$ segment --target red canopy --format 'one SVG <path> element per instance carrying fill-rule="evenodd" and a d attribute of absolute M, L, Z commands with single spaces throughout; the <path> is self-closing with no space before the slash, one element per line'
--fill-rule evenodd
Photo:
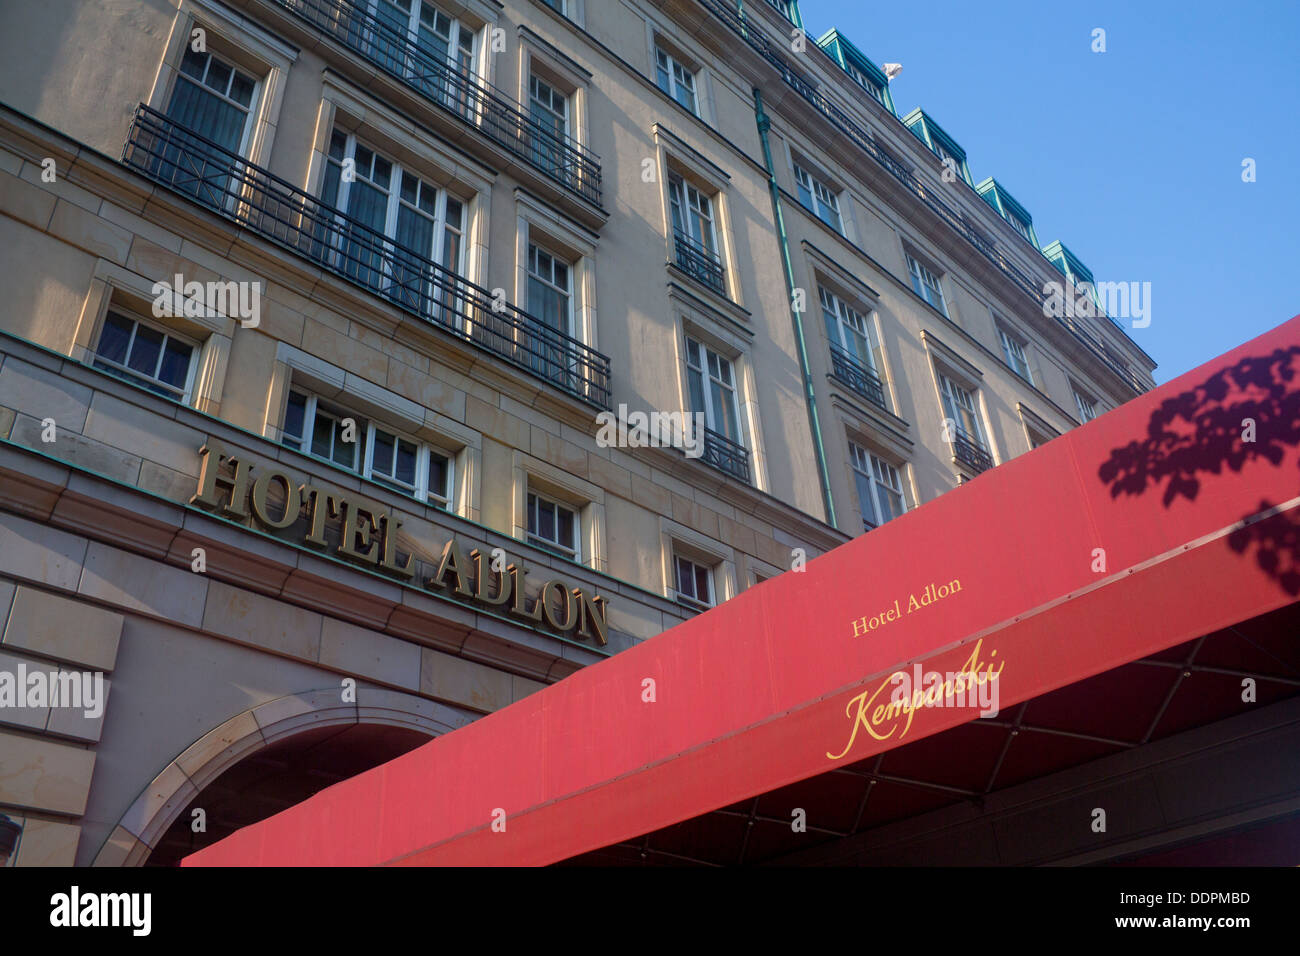
<path fill-rule="evenodd" d="M 841 547 L 627 651 L 243 830 L 185 859 L 187 865 L 547 864 L 605 847 L 978 718 L 981 676 L 1000 709 L 1292 602 L 1300 589 L 1296 542 L 1300 477 L 1300 327 L 1299 318 Z M 894 674 L 919 672 L 928 676 L 913 688 Z"/>

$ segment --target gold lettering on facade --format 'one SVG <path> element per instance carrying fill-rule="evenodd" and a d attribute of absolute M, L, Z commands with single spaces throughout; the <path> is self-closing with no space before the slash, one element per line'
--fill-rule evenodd
<path fill-rule="evenodd" d="M 267 471 L 254 480 L 249 462 L 227 452 L 219 442 L 209 441 L 200 450 L 201 464 L 198 486 L 190 504 L 233 517 L 250 519 L 265 530 L 282 532 L 296 523 L 305 510 L 307 527 L 302 543 L 317 549 L 327 549 L 326 525 L 334 519 L 342 523 L 336 553 L 356 563 L 408 581 L 415 576 L 413 554 L 398 562 L 397 540 L 400 520 L 361 498 L 303 483 L 295 489 L 291 477 L 282 471 Z M 520 563 L 510 564 L 504 571 L 493 571 L 483 551 L 475 547 L 466 560 L 455 537 L 446 542 L 435 573 L 423 583 L 427 589 L 444 591 L 489 610 L 504 608 L 508 614 L 534 627 L 544 624 L 554 630 L 606 645 L 608 632 L 605 598 L 555 580 L 548 581 L 532 603 L 527 598 L 523 581 L 528 570 Z M 283 511 L 274 515 L 271 491 L 278 486 L 284 493 Z"/>

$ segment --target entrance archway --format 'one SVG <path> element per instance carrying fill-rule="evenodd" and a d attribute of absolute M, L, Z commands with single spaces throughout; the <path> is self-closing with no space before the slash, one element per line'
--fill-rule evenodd
<path fill-rule="evenodd" d="M 94 865 L 175 865 L 181 857 L 244 826 L 270 816 L 331 785 L 384 762 L 470 722 L 471 716 L 429 700 L 395 691 L 359 688 L 357 703 L 342 703 L 339 688 L 332 687 L 274 699 L 233 717 L 193 743 L 162 770 L 132 804 L 95 858 Z M 206 833 L 193 832 L 194 809 L 204 810 Z"/>

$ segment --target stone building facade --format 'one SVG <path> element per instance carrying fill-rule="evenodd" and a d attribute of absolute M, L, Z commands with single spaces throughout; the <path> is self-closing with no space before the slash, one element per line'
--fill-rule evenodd
<path fill-rule="evenodd" d="M 48 695 L 0 697 L 0 809 L 25 827 L 13 864 L 160 864 L 309 793 L 497 709 L 814 557 L 1151 387 L 1153 363 L 1112 319 L 1051 311 L 1052 283 L 1083 302 L 1092 274 L 1059 242 L 1040 250 L 1029 214 L 992 178 L 976 184 L 961 146 L 921 110 L 899 117 L 884 73 L 838 31 L 808 37 L 795 0 L 124 0 L 96 3 L 0 3 L 0 279 L 8 293 L 0 340 L 0 674 L 44 673 Z M 101 707 L 55 699 L 93 675 L 103 675 Z"/>

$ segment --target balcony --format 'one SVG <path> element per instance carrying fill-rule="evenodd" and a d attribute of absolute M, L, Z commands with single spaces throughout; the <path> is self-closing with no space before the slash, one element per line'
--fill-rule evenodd
<path fill-rule="evenodd" d="M 957 428 L 954 432 L 952 443 L 954 456 L 957 460 L 978 474 L 990 469 L 995 465 L 991 455 L 980 440 L 961 429 Z"/>
<path fill-rule="evenodd" d="M 832 358 L 832 375 L 841 382 L 860 396 L 878 406 L 883 410 L 888 411 L 882 382 L 876 374 L 862 365 L 846 351 L 838 346 L 832 345 L 830 350 Z"/>
<path fill-rule="evenodd" d="M 136 111 L 121 161 L 146 177 L 254 233 L 288 249 L 330 273 L 354 283 L 408 313 L 502 359 L 574 397 L 601 408 L 610 407 L 610 363 L 607 357 L 512 305 L 494 300 L 492 293 L 389 238 L 142 104 Z"/>
<path fill-rule="evenodd" d="M 356 0 L 272 0 L 406 85 L 442 110 L 579 197 L 599 207 L 601 203 L 601 167 L 599 158 L 569 137 L 559 133 L 533 118 L 525 107 L 502 90 L 473 75 L 454 70 L 443 54 L 415 43 L 408 33 L 371 13 L 364 2 Z"/>
<path fill-rule="evenodd" d="M 794 68 L 786 58 L 787 50 L 766 37 L 760 29 L 752 29 L 734 0 L 696 0 L 737 37 L 778 72 L 782 81 L 834 127 L 841 132 L 984 257 L 1009 281 L 1043 310 L 1049 296 L 1039 281 L 1026 274 L 1006 258 L 997 246 L 978 232 L 941 196 L 876 145 L 870 133 L 846 112 L 833 104 L 818 90 L 817 85 Z M 1058 322 L 1098 360 L 1139 394 L 1146 392 L 1146 385 L 1131 370 L 1112 361 L 1104 352 L 1097 336 L 1068 318 L 1057 318 Z M 839 67 L 826 51 L 813 44 L 832 63 Z"/>
<path fill-rule="evenodd" d="M 718 255 L 697 242 L 685 233 L 674 230 L 676 266 L 691 277 L 725 298 L 727 294 L 725 278 L 725 269 Z"/>
<path fill-rule="evenodd" d="M 706 427 L 702 460 L 713 467 L 747 484 L 750 483 L 750 461 L 748 451 L 741 445 Z"/>

